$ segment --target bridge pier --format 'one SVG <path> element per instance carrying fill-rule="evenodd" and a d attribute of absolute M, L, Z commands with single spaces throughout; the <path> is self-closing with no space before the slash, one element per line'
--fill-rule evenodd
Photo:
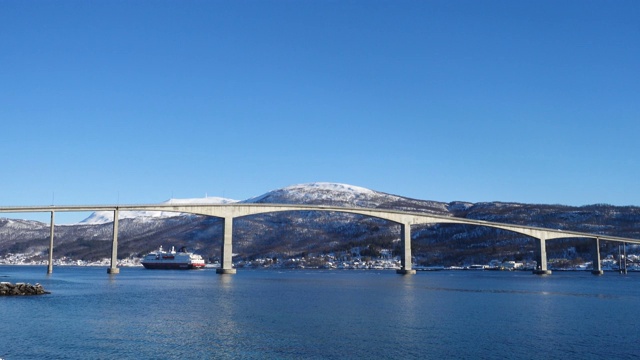
<path fill-rule="evenodd" d="M 600 248 L 600 243 L 599 238 L 595 238 L 593 243 L 592 244 L 592 264 L 593 262 L 592 274 L 597 275 L 602 275 L 603 271 L 601 267 Z"/>
<path fill-rule="evenodd" d="M 549 271 L 547 265 L 546 242 L 546 238 L 543 236 L 539 238 L 536 238 L 536 254 L 537 268 L 533 270 L 533 274 L 540 275 L 549 275 L 553 272 L 550 269 Z"/>
<path fill-rule="evenodd" d="M 49 246 L 48 259 L 48 263 L 47 274 L 52 274 L 53 270 L 53 256 L 54 234 L 54 228 L 55 224 L 54 219 L 54 211 L 51 211 L 50 230 L 50 239 Z"/>
<path fill-rule="evenodd" d="M 107 274 L 118 274 L 120 269 L 117 266 L 117 257 L 118 235 L 118 224 L 119 210 L 116 208 L 114 211 L 113 232 L 112 249 L 111 258 L 111 262 L 110 266 L 107 270 Z"/>
<path fill-rule="evenodd" d="M 221 250 L 221 268 L 216 269 L 216 273 L 221 274 L 236 274 L 236 270 L 233 266 L 232 259 L 233 254 L 232 251 L 233 220 L 233 217 L 229 216 L 224 217 L 224 221 L 223 238 Z"/>
<path fill-rule="evenodd" d="M 401 226 L 401 243 L 402 247 L 401 264 L 401 269 L 396 270 L 396 274 L 407 275 L 411 275 L 416 274 L 416 270 L 412 269 L 411 239 L 411 229 L 410 224 L 404 222 Z"/>

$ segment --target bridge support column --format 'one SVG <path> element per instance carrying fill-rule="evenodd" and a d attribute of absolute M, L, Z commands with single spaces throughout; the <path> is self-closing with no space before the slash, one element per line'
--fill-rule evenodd
<path fill-rule="evenodd" d="M 50 239 L 49 246 L 48 259 L 48 263 L 47 274 L 52 274 L 53 270 L 53 257 L 54 235 L 54 228 L 55 224 L 54 219 L 55 215 L 54 211 L 51 211 L 50 230 Z"/>
<path fill-rule="evenodd" d="M 118 236 L 118 225 L 119 209 L 114 210 L 113 233 L 112 247 L 111 262 L 110 266 L 107 270 L 107 273 L 112 274 L 119 274 L 119 269 L 117 266 L 117 258 Z"/>
<path fill-rule="evenodd" d="M 546 239 L 544 236 L 540 238 L 536 238 L 536 246 L 537 244 L 536 254 L 537 268 L 533 270 L 533 274 L 542 275 L 550 275 L 552 272 L 548 269 L 547 264 L 546 243 Z"/>
<path fill-rule="evenodd" d="M 232 257 L 232 245 L 233 223 L 233 217 L 224 217 L 224 223 L 223 238 L 221 250 L 221 268 L 217 269 L 215 273 L 222 274 L 235 274 L 237 269 L 233 268 Z"/>
<path fill-rule="evenodd" d="M 402 246 L 401 265 L 401 269 L 395 271 L 399 274 L 406 275 L 411 275 L 416 274 L 416 270 L 412 269 L 411 241 L 411 229 L 410 224 L 401 224 L 401 242 Z"/>
<path fill-rule="evenodd" d="M 600 249 L 600 243 L 599 238 L 595 238 L 593 243 L 592 244 L 592 264 L 593 262 L 592 274 L 597 275 L 602 275 L 603 273 L 601 266 Z"/>

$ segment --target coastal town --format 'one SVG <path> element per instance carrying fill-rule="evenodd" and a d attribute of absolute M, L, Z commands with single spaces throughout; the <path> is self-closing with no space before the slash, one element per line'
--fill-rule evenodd
<path fill-rule="evenodd" d="M 269 257 L 235 261 L 234 268 L 257 269 L 304 269 L 369 270 L 393 270 L 401 268 L 401 262 L 398 256 L 393 257 L 389 255 L 374 259 L 366 256 L 344 257 L 333 254 L 305 256 L 282 259 Z M 492 260 L 486 264 L 468 264 L 452 266 L 434 266 L 414 265 L 414 269 L 421 271 L 456 270 L 491 270 L 514 271 L 529 271 L 536 268 L 536 261 L 515 261 L 514 260 Z M 629 253 L 626 257 L 626 266 L 611 254 L 601 260 L 601 267 L 603 271 L 619 271 L 623 269 L 630 271 L 640 271 L 640 256 Z M 9 253 L 0 258 L 0 265 L 48 266 L 48 260 L 34 260 L 33 255 Z M 560 271 L 584 271 L 592 269 L 592 262 L 585 262 L 576 264 L 565 259 L 549 259 L 548 264 L 550 269 Z M 53 266 L 110 266 L 110 260 L 106 257 L 97 261 L 89 261 L 62 257 L 53 260 Z M 142 267 L 141 258 L 137 257 L 129 257 L 118 260 L 118 267 Z M 213 261 L 206 264 L 205 268 L 218 268 L 220 265 L 218 261 Z"/>

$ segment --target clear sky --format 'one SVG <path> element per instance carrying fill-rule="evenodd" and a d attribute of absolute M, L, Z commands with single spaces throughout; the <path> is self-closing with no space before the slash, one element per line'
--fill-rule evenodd
<path fill-rule="evenodd" d="M 467 1 L 332 1 L 188 1 L 56 1 L 0 0 L 0 205 L 105 204 L 155 203 L 173 198 L 220 196 L 241 200 L 293 184 L 321 181 L 345 183 L 403 196 L 435 201 L 499 201 L 532 203 L 640 205 L 640 1 L 541 0 Z"/>

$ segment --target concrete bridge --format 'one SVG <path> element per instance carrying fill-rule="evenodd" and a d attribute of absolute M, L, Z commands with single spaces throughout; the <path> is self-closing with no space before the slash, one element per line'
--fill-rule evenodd
<path fill-rule="evenodd" d="M 123 205 L 107 205 L 87 206 L 83 205 L 65 206 L 46 206 L 0 207 L 0 213 L 51 212 L 50 240 L 48 273 L 52 272 L 54 225 L 55 212 L 78 212 L 113 211 L 114 215 L 111 263 L 107 273 L 117 274 L 118 223 L 118 211 L 161 211 L 194 214 L 224 218 L 224 231 L 221 251 L 222 266 L 216 271 L 221 274 L 233 274 L 237 271 L 232 265 L 233 222 L 235 218 L 259 214 L 289 211 L 319 211 L 358 214 L 383 219 L 400 225 L 402 246 L 401 269 L 396 271 L 400 274 L 415 274 L 411 258 L 411 225 L 444 223 L 449 224 L 463 224 L 489 227 L 510 231 L 532 237 L 536 242 L 536 257 L 538 268 L 534 270 L 534 274 L 551 274 L 547 266 L 546 241 L 561 238 L 579 238 L 592 239 L 593 274 L 602 274 L 600 263 L 600 240 L 627 243 L 640 244 L 640 240 L 636 239 L 560 230 L 500 223 L 420 213 L 364 208 L 353 208 L 309 205 L 271 204 L 251 204 L 238 203 L 219 205 L 187 204 Z"/>

